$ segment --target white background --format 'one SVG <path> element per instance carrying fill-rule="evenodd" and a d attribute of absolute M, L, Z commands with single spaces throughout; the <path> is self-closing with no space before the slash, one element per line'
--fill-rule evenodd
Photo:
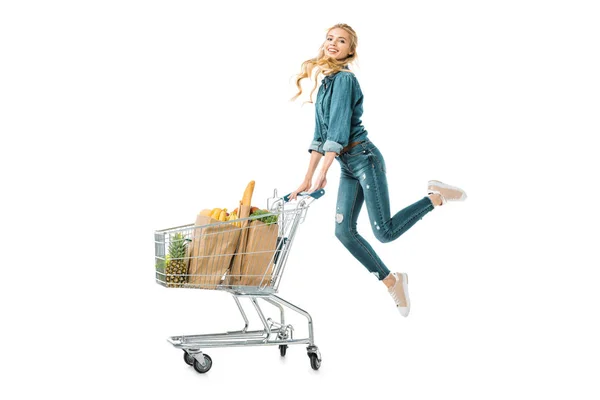
<path fill-rule="evenodd" d="M 429 1 L 392 3 L 321 1 L 286 2 L 112 1 L 5 1 L 0 7 L 0 104 L 2 204 L 2 320 L 1 361 L 3 388 L 13 399 L 60 395 L 64 398 L 261 398 L 274 395 L 294 399 L 314 397 L 507 399 L 556 398 L 598 399 L 600 363 L 598 225 L 597 144 L 600 100 L 599 9 L 594 1 Z M 412 308 L 409 318 L 400 318 L 386 289 L 339 244 L 333 233 L 339 166 L 332 164 L 324 198 L 314 203 L 298 233 L 279 294 L 312 314 L 323 361 L 320 371 L 311 371 L 304 345 L 291 347 L 283 360 L 275 347 L 211 349 L 214 368 L 206 375 L 197 374 L 165 339 L 170 335 L 219 332 L 243 327 L 233 300 L 224 292 L 164 289 L 154 283 L 153 230 L 189 223 L 202 208 L 235 207 L 249 179 L 256 181 L 254 204 L 262 208 L 275 187 L 282 195 L 295 189 L 306 173 L 314 107 L 289 102 L 301 62 L 315 55 L 328 27 L 341 21 L 349 24 L 359 33 L 359 64 L 355 70 L 365 96 L 364 123 L 371 139 L 385 155 L 393 213 L 424 196 L 428 179 L 438 179 L 467 189 L 468 201 L 437 208 L 397 241 L 384 245 L 375 240 L 364 211 L 358 227 L 391 270 L 409 272 Z M 289 316 L 299 335 L 306 330 L 303 319 Z"/>

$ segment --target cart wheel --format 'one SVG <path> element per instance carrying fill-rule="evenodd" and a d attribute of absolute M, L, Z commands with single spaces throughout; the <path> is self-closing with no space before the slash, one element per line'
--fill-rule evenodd
<path fill-rule="evenodd" d="M 283 358 L 286 354 L 286 353 L 288 346 L 286 345 L 279 345 L 280 353 L 280 354 Z"/>
<path fill-rule="evenodd" d="M 190 355 L 184 350 L 184 359 L 185 363 L 191 366 L 193 366 L 195 361 L 194 357 Z"/>
<path fill-rule="evenodd" d="M 313 353 L 309 353 L 308 355 L 310 359 L 312 369 L 314 370 L 318 370 L 320 368 L 321 362 L 318 358 L 317 354 Z"/>
<path fill-rule="evenodd" d="M 195 370 L 199 373 L 205 373 L 207 372 L 211 369 L 212 365 L 212 359 L 207 354 L 203 354 L 205 362 L 205 366 L 200 365 L 200 363 L 196 360 L 194 360 L 194 364 L 193 365 Z"/>

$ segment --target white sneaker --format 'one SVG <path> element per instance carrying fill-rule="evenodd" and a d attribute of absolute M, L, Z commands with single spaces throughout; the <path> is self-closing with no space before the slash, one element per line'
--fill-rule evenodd
<path fill-rule="evenodd" d="M 391 274 L 396 278 L 396 282 L 388 291 L 394 300 L 396 304 L 398 310 L 402 316 L 407 317 L 409 313 L 410 309 L 410 302 L 408 292 L 408 277 L 406 273 L 399 273 L 395 272 Z"/>
<path fill-rule="evenodd" d="M 442 204 L 444 204 L 448 201 L 462 201 L 466 200 L 467 196 L 465 191 L 457 187 L 454 187 L 439 181 L 433 180 L 428 182 L 428 194 L 439 194 L 442 199 Z"/>

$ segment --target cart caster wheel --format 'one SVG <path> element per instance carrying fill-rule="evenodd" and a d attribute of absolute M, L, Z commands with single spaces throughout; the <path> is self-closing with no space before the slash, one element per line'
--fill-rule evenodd
<path fill-rule="evenodd" d="M 279 345 L 280 354 L 283 358 L 286 354 L 286 353 L 288 346 L 286 345 Z"/>
<path fill-rule="evenodd" d="M 211 369 L 212 365 L 212 359 L 207 354 L 203 354 L 205 362 L 205 366 L 203 366 L 196 360 L 194 360 L 194 364 L 193 365 L 195 370 L 199 373 L 205 373 L 209 371 Z"/>
<path fill-rule="evenodd" d="M 310 359 L 311 366 L 313 370 L 317 370 L 320 368 L 321 362 L 318 358 L 317 354 L 311 353 L 308 354 L 308 355 Z"/>
<path fill-rule="evenodd" d="M 191 366 L 193 366 L 195 361 L 194 357 L 190 355 L 184 350 L 184 359 L 185 363 Z"/>

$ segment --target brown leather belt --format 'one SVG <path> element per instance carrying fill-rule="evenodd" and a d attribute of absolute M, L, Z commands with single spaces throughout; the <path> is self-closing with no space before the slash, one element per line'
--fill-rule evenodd
<path fill-rule="evenodd" d="M 349 145 L 345 147 L 340 151 L 339 155 L 341 155 L 347 152 L 354 147 L 364 142 L 362 141 L 356 141 L 358 142 L 353 142 L 349 144 Z"/>

